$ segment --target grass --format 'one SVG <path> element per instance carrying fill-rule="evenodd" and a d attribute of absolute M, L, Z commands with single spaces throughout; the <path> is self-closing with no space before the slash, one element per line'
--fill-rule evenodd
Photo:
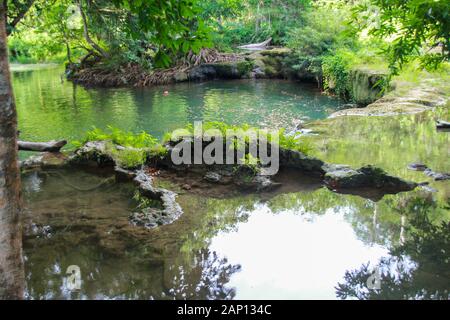
<path fill-rule="evenodd" d="M 127 132 L 109 125 L 107 131 L 102 130 L 98 128 L 94 128 L 90 131 L 87 132 L 85 138 L 78 144 L 83 144 L 89 141 L 111 141 L 115 144 L 125 147 L 136 148 L 151 148 L 158 144 L 158 140 L 151 135 L 143 131 L 139 133 Z"/>
<path fill-rule="evenodd" d="M 168 151 L 164 144 L 170 141 L 175 142 L 181 138 L 179 135 L 174 137 L 171 133 L 165 134 L 161 142 L 150 134 L 144 132 L 136 133 L 124 131 L 120 129 L 109 126 L 106 131 L 98 128 L 94 128 L 86 133 L 85 138 L 80 141 L 74 141 L 73 143 L 76 147 L 80 147 L 90 141 L 109 141 L 108 147 L 108 151 L 116 162 L 124 168 L 135 168 L 144 164 L 148 158 L 162 157 L 167 156 Z M 224 138 L 231 129 L 236 133 L 240 132 L 245 134 L 246 131 L 253 130 L 260 138 L 263 137 L 266 141 L 270 142 L 278 136 L 278 143 L 280 148 L 295 150 L 308 155 L 313 150 L 313 146 L 311 142 L 300 135 L 290 135 L 286 134 L 284 129 L 279 130 L 275 133 L 255 128 L 247 124 L 238 126 L 234 125 L 229 125 L 222 122 L 208 122 L 203 124 L 203 133 L 212 133 L 211 129 L 220 132 Z M 244 157 L 245 164 L 251 166 L 257 166 L 260 162 L 258 158 L 246 153 Z M 191 123 L 182 130 L 183 136 L 194 136 L 194 128 Z M 238 139 L 234 139 L 234 148 L 241 147 L 242 141 Z M 249 144 L 251 136 L 245 135 L 244 142 Z M 120 146 L 124 148 L 116 148 Z"/>
<path fill-rule="evenodd" d="M 147 152 L 142 149 L 128 149 L 118 150 L 113 147 L 111 150 L 111 154 L 113 158 L 120 167 L 127 169 L 132 169 L 137 168 L 143 165 L 147 158 Z"/>
<path fill-rule="evenodd" d="M 249 130 L 252 130 L 257 133 L 260 137 L 264 137 L 267 141 L 271 142 L 274 134 L 265 130 L 259 129 L 247 124 L 237 125 L 229 125 L 225 123 L 217 121 L 213 121 L 211 122 L 207 122 L 202 125 L 202 132 L 204 135 L 206 131 L 216 130 L 221 133 L 223 137 L 226 137 L 227 132 L 245 132 Z M 300 134 L 289 135 L 285 133 L 285 129 L 281 129 L 277 131 L 279 147 L 298 151 L 308 155 L 313 149 L 313 145 L 310 141 L 306 139 Z M 178 131 L 179 134 L 166 133 L 163 138 L 163 143 L 171 141 L 176 142 L 183 136 L 194 136 L 194 128 L 192 124 L 188 124 L 183 130 Z M 249 143 L 250 136 L 246 135 L 245 138 L 245 142 Z M 240 144 L 237 139 L 234 146 L 236 147 Z"/>
<path fill-rule="evenodd" d="M 86 133 L 85 138 L 80 141 L 74 141 L 73 143 L 76 147 L 80 147 L 90 141 L 109 141 L 108 151 L 114 159 L 121 167 L 131 169 L 138 167 L 144 164 L 149 156 L 152 157 L 164 157 L 167 153 L 167 149 L 153 136 L 145 132 L 136 133 L 124 131 L 120 129 L 108 126 L 107 132 L 98 128 L 94 128 Z M 125 147 L 120 149 L 115 146 Z"/>

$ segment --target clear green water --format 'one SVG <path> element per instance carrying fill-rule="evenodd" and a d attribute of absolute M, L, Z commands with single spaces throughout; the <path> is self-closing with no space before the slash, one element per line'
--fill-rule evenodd
<path fill-rule="evenodd" d="M 84 136 L 85 132 L 94 126 L 104 129 L 109 125 L 136 132 L 144 130 L 160 138 L 165 133 L 184 126 L 197 120 L 210 121 L 223 121 L 230 124 L 239 124 L 246 123 L 268 128 L 293 127 L 295 119 L 317 119 L 324 118 L 342 103 L 337 100 L 321 94 L 314 86 L 279 80 L 263 81 L 246 80 L 238 81 L 216 81 L 201 83 L 185 83 L 172 86 L 163 86 L 141 89 L 120 88 L 116 89 L 85 89 L 70 82 L 61 81 L 62 67 L 54 67 L 13 72 L 13 82 L 18 111 L 19 127 L 21 131 L 21 138 L 34 141 L 56 139 L 76 140 Z M 170 93 L 166 96 L 162 95 L 166 90 Z"/>
<path fill-rule="evenodd" d="M 172 224 L 150 230 L 131 226 L 127 217 L 136 207 L 132 186 L 109 184 L 89 192 L 77 190 L 74 186 L 86 188 L 109 178 L 109 173 L 69 171 L 30 173 L 23 175 L 23 187 L 26 204 L 24 250 L 28 297 L 35 299 L 131 299 L 199 299 L 280 298 L 297 299 L 355 297 L 364 299 L 375 298 L 449 298 L 450 282 L 450 189 L 448 181 L 431 183 L 436 193 L 417 191 L 386 196 L 377 202 L 357 196 L 332 193 L 314 181 L 292 180 L 276 193 L 215 198 L 205 189 L 195 193 L 185 191 L 160 177 L 157 182 L 179 191 L 178 200 L 185 214 Z M 160 136 L 169 127 L 193 120 L 188 111 L 195 104 L 207 119 L 216 120 L 209 106 L 216 105 L 216 114 L 236 122 L 241 121 L 264 125 L 264 114 L 273 113 L 278 122 L 288 124 L 300 116 L 325 117 L 328 107 L 318 107 L 317 111 L 275 116 L 276 112 L 269 108 L 243 110 L 261 100 L 273 104 L 292 101 L 279 91 L 282 86 L 291 88 L 298 95 L 303 94 L 336 106 L 336 102 L 315 93 L 303 93 L 296 84 L 285 82 L 219 82 L 171 87 L 169 97 L 162 97 L 162 88 L 146 90 L 87 90 L 76 87 L 76 103 L 74 108 L 71 83 L 60 84 L 56 69 L 30 73 L 27 77 L 15 74 L 16 93 L 23 135 L 41 140 L 72 134 L 76 137 L 93 124 L 123 124 L 129 130 L 154 128 L 152 132 Z M 430 181 L 423 174 L 406 170 L 405 165 L 411 161 L 422 161 L 439 170 L 450 172 L 448 135 L 433 131 L 433 119 L 447 115 L 446 109 L 424 114 L 394 118 L 347 118 L 323 125 L 334 129 L 316 137 L 316 154 L 328 161 L 358 165 L 373 163 L 381 166 L 391 173 L 417 181 Z M 79 265 L 81 272 L 81 290 L 73 292 L 67 289 L 65 273 L 69 265 Z M 382 271 L 380 290 L 367 289 L 366 281 L 376 265 Z M 198 96 L 199 102 L 160 105 L 165 98 L 173 99 L 178 94 L 182 96 Z M 223 101 L 236 103 L 234 115 L 221 105 Z M 217 103 L 205 104 L 207 93 L 216 97 Z M 284 110 L 306 109 L 288 103 Z M 243 97 L 241 102 L 231 88 L 235 88 Z M 118 101 L 128 101 L 124 111 Z M 26 91 L 34 92 L 36 104 Z M 132 97 L 141 91 L 141 100 Z M 53 131 L 47 129 L 46 123 L 55 127 Z M 47 117 L 41 116 L 39 110 L 45 110 Z M 150 115 L 156 116 L 157 122 L 152 122 Z"/>

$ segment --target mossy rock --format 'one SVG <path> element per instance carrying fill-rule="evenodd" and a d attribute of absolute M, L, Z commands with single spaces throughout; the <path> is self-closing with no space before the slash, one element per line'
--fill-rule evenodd
<path fill-rule="evenodd" d="M 268 50 L 263 50 L 259 52 L 260 54 L 264 56 L 279 57 L 284 57 L 290 55 L 292 52 L 292 50 L 288 48 L 282 47 L 280 48 L 275 48 Z"/>
<path fill-rule="evenodd" d="M 352 70 L 350 74 L 350 94 L 354 103 L 361 105 L 366 105 L 371 103 L 377 100 L 381 95 L 383 87 L 383 83 L 385 82 L 387 77 L 385 73 L 379 71 L 375 71 L 360 69 L 356 70 Z"/>

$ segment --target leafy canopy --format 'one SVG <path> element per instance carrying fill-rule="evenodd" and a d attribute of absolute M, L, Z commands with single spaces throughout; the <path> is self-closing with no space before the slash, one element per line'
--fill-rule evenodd
<path fill-rule="evenodd" d="M 418 58 L 421 62 L 423 67 L 430 69 L 436 69 L 442 62 L 450 60 L 450 2 L 446 0 L 368 0 L 356 6 L 353 11 L 354 21 L 358 22 L 361 28 L 368 28 L 369 34 L 379 38 L 391 40 L 385 52 L 389 58 L 389 66 L 393 74 L 398 74 L 402 66 L 413 59 Z"/>

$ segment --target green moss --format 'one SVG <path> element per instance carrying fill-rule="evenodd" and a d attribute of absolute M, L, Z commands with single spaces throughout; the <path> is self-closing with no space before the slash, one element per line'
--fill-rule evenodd
<path fill-rule="evenodd" d="M 240 61 L 236 64 L 238 72 L 241 76 L 245 76 L 249 74 L 253 69 L 254 66 L 253 61 L 249 61 L 243 60 L 245 61 Z"/>
<path fill-rule="evenodd" d="M 127 169 L 134 169 L 139 167 L 143 165 L 147 158 L 147 153 L 145 149 L 132 149 L 130 148 L 118 149 L 116 145 L 111 142 L 107 144 L 107 152 L 120 167 Z"/>
<path fill-rule="evenodd" d="M 264 56 L 277 57 L 282 57 L 287 56 L 292 53 L 292 50 L 288 48 L 284 47 L 280 47 L 282 48 L 276 48 L 268 50 L 263 50 L 259 52 L 260 54 Z"/>
<path fill-rule="evenodd" d="M 86 133 L 85 138 L 81 142 L 75 141 L 74 143 L 78 145 L 80 144 L 84 144 L 89 141 L 111 141 L 115 144 L 125 147 L 138 148 L 149 148 L 153 147 L 158 144 L 158 140 L 151 135 L 145 132 L 137 133 L 127 132 L 120 129 L 108 126 L 107 132 L 98 128 L 94 128 Z"/>

